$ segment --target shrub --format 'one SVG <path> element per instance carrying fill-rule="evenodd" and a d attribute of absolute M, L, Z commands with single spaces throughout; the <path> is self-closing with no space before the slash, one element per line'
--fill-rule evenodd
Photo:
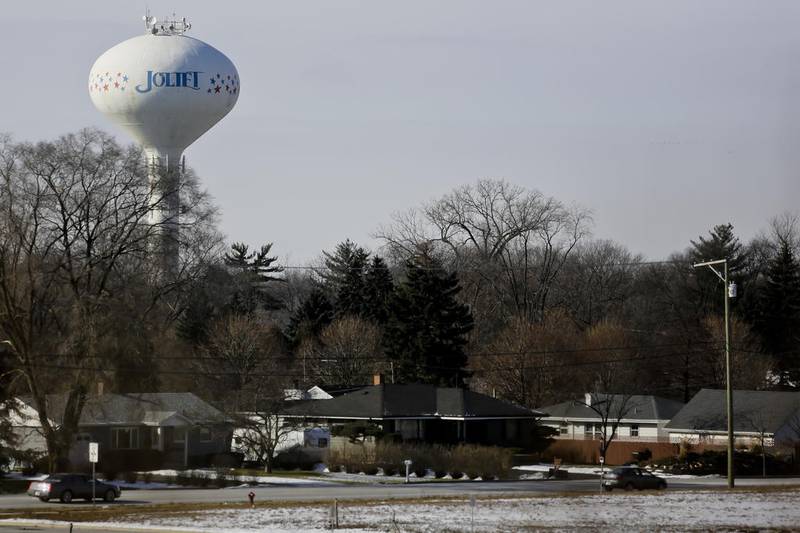
<path fill-rule="evenodd" d="M 465 472 L 472 478 L 482 477 L 486 479 L 501 478 L 509 474 L 512 462 L 512 450 L 502 448 L 473 445 L 460 445 L 453 447 L 415 443 L 395 443 L 385 439 L 375 443 L 374 453 L 367 452 L 367 447 L 348 447 L 346 452 L 332 449 L 328 463 L 335 466 L 342 465 L 347 472 L 373 472 L 379 467 L 383 469 L 385 475 L 392 476 L 398 473 L 405 475 L 404 461 L 409 458 L 412 462 L 411 471 L 418 477 L 424 477 L 430 469 L 437 478 L 443 478 L 449 471 L 454 478 L 461 478 Z"/>
<path fill-rule="evenodd" d="M 450 455 L 451 475 L 456 478 L 456 473 L 465 473 L 472 479 L 482 476 L 488 479 L 501 478 L 507 477 L 511 469 L 512 459 L 512 451 L 504 448 L 473 445 L 461 445 L 452 449 Z"/>
<path fill-rule="evenodd" d="M 640 462 L 644 462 L 649 461 L 652 457 L 652 452 L 648 447 L 643 449 L 632 453 L 635 461 Z"/>
<path fill-rule="evenodd" d="M 297 469 L 307 471 L 313 470 L 314 466 L 318 461 L 319 456 L 313 456 L 306 452 L 302 446 L 296 445 L 277 454 L 273 461 L 273 467 L 278 469 L 291 470 Z"/>
<path fill-rule="evenodd" d="M 107 450 L 101 454 L 98 468 L 104 472 L 119 472 L 143 470 L 156 470 L 162 468 L 163 464 L 163 452 L 158 450 L 143 449 L 139 450 Z"/>
<path fill-rule="evenodd" d="M 27 476 L 31 476 L 48 470 L 49 464 L 47 454 L 43 452 L 37 452 L 33 450 L 24 450 L 20 451 L 14 450 L 9 450 L 9 456 L 12 462 L 16 467 L 20 468 L 22 473 Z"/>

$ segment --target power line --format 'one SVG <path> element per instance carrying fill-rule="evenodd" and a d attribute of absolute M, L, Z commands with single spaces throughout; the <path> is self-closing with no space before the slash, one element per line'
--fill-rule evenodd
<path fill-rule="evenodd" d="M 444 265 L 436 267 L 430 267 L 419 265 L 413 265 L 416 270 L 456 272 L 484 272 L 494 270 L 524 270 L 533 271 L 537 268 L 530 266 L 515 266 L 492 263 L 486 268 L 475 267 L 453 266 Z M 657 260 L 655 261 L 640 261 L 605 263 L 598 263 L 586 264 L 589 266 L 600 266 L 612 268 L 631 267 L 641 267 L 661 265 L 675 265 L 691 267 L 691 262 L 672 260 Z M 366 271 L 370 269 L 369 262 L 362 266 L 347 266 L 345 265 L 333 267 L 325 265 L 313 266 L 315 265 L 279 265 L 282 270 L 298 270 L 302 271 L 309 270 L 317 272 L 322 271 Z M 388 265 L 387 263 L 386 268 L 389 270 L 405 267 L 402 265 Z"/>
<path fill-rule="evenodd" d="M 685 342 L 595 347 L 565 348 L 530 350 L 488 351 L 470 352 L 465 354 L 467 358 L 488 357 L 547 355 L 553 355 L 624 351 L 639 351 L 687 346 Z M 182 355 L 180 356 L 154 356 L 146 360 L 155 362 L 162 361 L 226 361 L 225 355 Z M 329 359 L 334 357 L 327 355 L 322 356 L 312 355 L 283 354 L 279 355 L 262 355 L 255 358 L 260 361 L 289 359 L 313 361 L 322 357 Z M 110 359 L 107 355 L 48 354 L 43 354 L 42 357 L 100 360 Z M 380 360 L 380 357 L 367 355 L 363 356 L 343 356 L 346 360 L 360 360 L 371 361 Z M 693 348 L 717 344 L 719 341 L 694 341 L 691 346 Z M 752 353 L 762 353 L 752 350 L 734 348 L 738 351 Z M 687 349 L 676 353 L 693 353 L 696 351 Z"/>
<path fill-rule="evenodd" d="M 624 358 L 618 358 L 588 361 L 576 361 L 527 366 L 510 365 L 506 367 L 478 368 L 473 370 L 492 373 L 508 371 L 531 370 L 547 371 L 556 369 L 643 361 L 663 359 L 685 354 L 682 351 L 663 354 L 647 355 Z M 186 375 L 216 377 L 239 377 L 244 374 L 249 378 L 270 377 L 295 377 L 305 375 L 325 375 L 325 372 L 305 371 L 299 370 L 288 372 L 214 372 L 199 370 L 180 370 L 158 369 L 159 373 L 178 375 Z M 71 365 L 47 363 L 29 363 L 27 367 L 45 369 L 140 374 L 145 373 L 150 369 L 145 368 L 119 367 L 95 367 L 80 365 Z M 472 370 L 464 367 L 430 365 L 426 368 L 455 372 Z M 389 361 L 374 360 L 375 363 L 385 363 Z M 315 359 L 308 359 L 306 363 L 314 363 Z"/>

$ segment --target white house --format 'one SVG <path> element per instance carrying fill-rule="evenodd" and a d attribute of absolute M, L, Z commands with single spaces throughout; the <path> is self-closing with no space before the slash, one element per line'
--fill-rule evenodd
<path fill-rule="evenodd" d="M 749 445 L 762 443 L 766 446 L 781 445 L 792 446 L 800 441 L 800 392 L 776 391 L 755 391 L 733 390 L 733 408 L 734 436 L 737 443 Z M 702 389 L 691 400 L 666 426 L 670 441 L 722 445 L 727 444 L 727 414 L 724 390 L 710 389 Z"/>
<path fill-rule="evenodd" d="M 617 425 L 615 441 L 637 441 L 652 442 L 669 440 L 668 434 L 664 428 L 673 416 L 683 407 L 683 403 L 651 395 L 633 395 L 586 393 L 582 399 L 542 407 L 536 409 L 548 414 L 540 419 L 540 423 L 557 431 L 555 438 L 580 440 L 601 438 L 604 421 L 607 427 L 606 434 L 610 433 L 613 425 Z"/>
<path fill-rule="evenodd" d="M 312 425 L 301 426 L 292 421 L 288 431 L 282 432 L 275 449 L 276 454 L 292 449 L 303 449 L 310 455 L 316 457 L 327 450 L 330 444 L 331 435 L 329 428 Z M 306 390 L 300 389 L 284 389 L 283 394 L 287 404 L 301 403 L 309 401 L 318 401 L 329 400 L 335 397 L 318 386 L 314 386 Z M 253 430 L 243 427 L 236 427 L 234 431 L 231 447 L 231 451 L 243 453 L 245 460 L 252 461 L 259 460 L 246 444 L 248 432 Z M 240 413 L 240 415 L 258 423 L 263 422 L 263 416 L 255 415 L 251 413 Z M 279 426 L 286 424 L 287 420 L 279 416 L 273 417 Z"/>

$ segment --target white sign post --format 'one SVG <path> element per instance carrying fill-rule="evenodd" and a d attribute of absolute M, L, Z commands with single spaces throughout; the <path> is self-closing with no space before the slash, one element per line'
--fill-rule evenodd
<path fill-rule="evenodd" d="M 410 481 L 410 467 L 412 464 L 412 460 L 408 459 L 407 458 L 404 462 L 406 474 L 406 478 L 405 483 L 409 483 Z"/>
<path fill-rule="evenodd" d="M 603 490 L 603 486 L 604 466 L 605 459 L 602 455 L 599 457 L 600 467 L 601 465 L 600 476 L 600 485 L 601 491 Z"/>
<path fill-rule="evenodd" d="M 99 443 L 95 442 L 89 442 L 89 460 L 92 465 L 92 504 L 95 505 L 96 490 L 95 467 L 99 457 Z"/>

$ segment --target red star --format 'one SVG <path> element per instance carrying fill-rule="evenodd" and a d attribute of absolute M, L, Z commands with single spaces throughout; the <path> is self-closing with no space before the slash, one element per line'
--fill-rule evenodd
<path fill-rule="evenodd" d="M 119 88 L 119 83 L 117 82 L 114 83 L 115 88 Z"/>
<path fill-rule="evenodd" d="M 216 93 L 219 93 L 221 88 L 221 86 L 217 86 L 214 88 L 214 92 Z"/>
<path fill-rule="evenodd" d="M 106 83 L 103 87 L 104 91 L 106 91 L 107 92 L 109 88 L 109 85 L 107 84 Z"/>

